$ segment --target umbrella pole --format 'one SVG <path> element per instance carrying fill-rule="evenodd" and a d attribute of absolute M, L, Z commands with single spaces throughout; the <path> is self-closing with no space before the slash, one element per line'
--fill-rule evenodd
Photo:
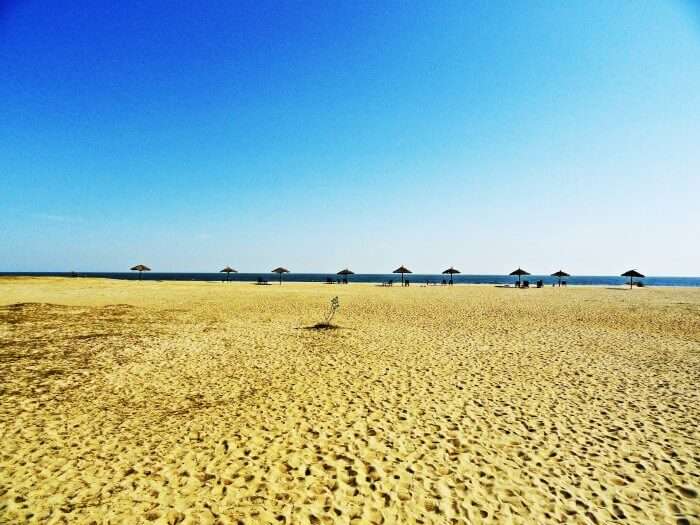
<path fill-rule="evenodd" d="M 142 272 L 143 271 L 139 270 L 139 281 L 141 281 L 141 276 Z"/>
<path fill-rule="evenodd" d="M 405 285 L 404 282 L 404 274 L 405 273 L 401 272 L 402 280 L 402 287 L 406 286 Z"/>

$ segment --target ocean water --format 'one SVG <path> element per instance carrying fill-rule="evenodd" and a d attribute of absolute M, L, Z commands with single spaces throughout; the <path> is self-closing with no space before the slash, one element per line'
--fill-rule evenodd
<path fill-rule="evenodd" d="M 219 273 L 180 273 L 142 272 L 142 280 L 177 281 L 226 281 L 226 275 Z M 499 285 L 516 283 L 518 277 L 498 275 L 478 275 L 460 274 L 453 277 L 455 284 L 488 284 Z M 565 279 L 569 285 L 622 286 L 630 281 L 626 278 L 616 276 L 573 276 Z M 641 280 L 645 286 L 669 286 L 700 287 L 700 277 L 677 277 L 649 276 Z M 327 277 L 335 280 L 339 277 L 333 273 L 290 273 L 283 276 L 283 282 L 326 282 Z M 397 274 L 355 274 L 348 277 L 349 282 L 368 283 L 380 283 L 393 280 L 395 284 L 401 282 L 401 276 Z M 230 281 L 256 282 L 260 277 L 272 283 L 279 282 L 278 275 L 266 272 L 259 273 L 239 273 L 230 275 Z M 79 272 L 80 277 L 96 277 L 133 280 L 139 280 L 138 272 Z M 412 285 L 424 285 L 428 283 L 441 283 L 444 277 L 449 282 L 449 276 L 433 274 L 405 274 Z M 71 276 L 72 272 L 0 272 L 0 276 Z M 532 275 L 527 277 L 531 284 L 541 278 L 547 286 L 558 281 L 551 276 Z"/>

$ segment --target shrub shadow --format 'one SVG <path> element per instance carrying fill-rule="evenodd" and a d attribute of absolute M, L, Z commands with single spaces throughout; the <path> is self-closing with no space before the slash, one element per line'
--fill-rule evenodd
<path fill-rule="evenodd" d="M 340 325 L 335 325 L 331 323 L 328 323 L 322 322 L 320 323 L 316 323 L 315 325 L 307 326 L 303 327 L 303 329 L 310 330 L 334 330 L 341 329 Z"/>

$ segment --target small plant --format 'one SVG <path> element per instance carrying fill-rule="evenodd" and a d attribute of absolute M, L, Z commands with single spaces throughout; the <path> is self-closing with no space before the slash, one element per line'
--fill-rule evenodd
<path fill-rule="evenodd" d="M 326 314 L 324 321 L 316 324 L 312 327 L 318 329 L 331 328 L 335 328 L 335 326 L 331 324 L 333 318 L 340 306 L 339 298 L 336 296 L 331 299 L 328 312 Z"/>
<path fill-rule="evenodd" d="M 333 318 L 340 306 L 339 299 L 336 295 L 330 302 L 329 310 L 326 316 L 325 324 L 330 325 Z"/>

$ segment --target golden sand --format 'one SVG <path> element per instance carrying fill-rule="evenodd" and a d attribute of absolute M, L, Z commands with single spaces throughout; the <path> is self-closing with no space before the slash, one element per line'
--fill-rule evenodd
<path fill-rule="evenodd" d="M 480 286 L 385 288 L 369 285 L 286 284 L 266 287 L 242 284 L 115 281 L 92 279 L 0 278 L 0 523 L 265 523 L 282 524 L 641 523 L 698 524 L 700 513 L 700 289 L 634 289 L 585 288 L 520 290 Z M 306 328 L 322 320 L 331 296 L 341 297 L 336 331 Z"/>

